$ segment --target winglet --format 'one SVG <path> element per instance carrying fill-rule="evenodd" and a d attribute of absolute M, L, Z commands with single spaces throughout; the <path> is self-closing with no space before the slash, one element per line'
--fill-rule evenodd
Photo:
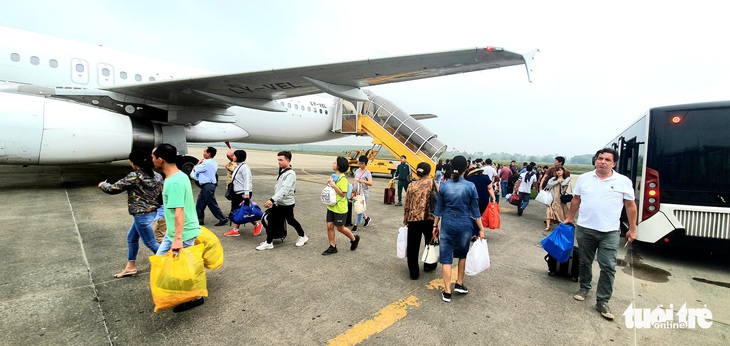
<path fill-rule="evenodd" d="M 536 54 L 539 52 L 539 49 L 535 49 L 523 55 L 522 54 L 525 65 L 527 71 L 528 79 L 529 82 L 532 83 L 532 63 Z"/>

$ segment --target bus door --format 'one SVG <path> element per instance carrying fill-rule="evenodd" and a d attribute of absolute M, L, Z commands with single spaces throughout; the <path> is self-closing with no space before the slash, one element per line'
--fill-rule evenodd
<path fill-rule="evenodd" d="M 637 180 L 637 175 L 640 181 L 644 175 L 638 176 L 640 158 L 639 151 L 639 147 L 645 142 L 638 142 L 636 137 L 627 140 L 623 137 L 619 137 L 618 144 L 616 149 L 619 153 L 619 162 L 617 162 L 617 172 L 628 177 L 634 185 L 634 190 L 637 201 L 637 209 L 638 211 L 639 202 L 638 200 L 642 192 L 642 182 Z M 629 227 L 627 214 L 624 207 L 621 214 L 621 222 L 620 226 L 621 230 L 621 236 L 624 237 Z"/>

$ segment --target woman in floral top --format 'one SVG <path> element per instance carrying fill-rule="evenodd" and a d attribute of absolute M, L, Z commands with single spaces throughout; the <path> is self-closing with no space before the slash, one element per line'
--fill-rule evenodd
<path fill-rule="evenodd" d="M 112 185 L 105 181 L 98 184 L 99 189 L 109 194 L 118 194 L 127 190 L 128 198 L 128 211 L 134 217 L 134 221 L 127 234 L 128 252 L 128 260 L 124 270 L 113 276 L 119 278 L 137 274 L 136 259 L 139 247 L 139 239 L 141 238 L 145 245 L 151 250 L 153 254 L 157 252 L 159 245 L 155 237 L 151 224 L 155 217 L 157 209 L 161 206 L 161 196 L 163 184 L 162 176 L 153 170 L 150 155 L 144 151 L 136 150 L 129 154 L 130 165 L 135 170 Z"/>
<path fill-rule="evenodd" d="M 432 228 L 434 217 L 431 212 L 430 199 L 430 194 L 432 190 L 438 191 L 438 188 L 434 181 L 429 176 L 432 167 L 429 164 L 422 162 L 417 165 L 416 173 L 419 178 L 410 184 L 406 194 L 406 201 L 404 207 L 404 217 L 403 224 L 408 226 L 406 254 L 408 266 L 411 278 L 414 280 L 418 279 L 420 274 L 418 265 L 419 251 L 421 247 L 421 236 L 422 234 L 426 244 L 430 243 L 433 237 Z M 424 272 L 433 271 L 438 265 L 437 263 L 430 264 L 424 263 Z"/>

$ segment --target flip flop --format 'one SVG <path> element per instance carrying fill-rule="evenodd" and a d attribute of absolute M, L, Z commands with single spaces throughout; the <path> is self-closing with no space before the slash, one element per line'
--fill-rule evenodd
<path fill-rule="evenodd" d="M 135 271 L 129 271 L 127 272 L 123 271 L 117 274 L 112 275 L 116 278 L 121 278 L 131 276 L 133 276 L 137 274 L 137 273 L 136 269 Z"/>

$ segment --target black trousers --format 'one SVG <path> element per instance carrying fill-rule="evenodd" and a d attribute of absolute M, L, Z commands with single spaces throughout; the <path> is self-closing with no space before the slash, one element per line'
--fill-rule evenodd
<path fill-rule="evenodd" d="M 302 227 L 298 221 L 294 217 L 294 212 L 293 212 L 295 204 L 287 206 L 283 206 L 276 205 L 272 207 L 273 210 L 269 213 L 270 217 L 280 218 L 277 220 L 273 220 L 273 222 L 279 222 L 283 224 L 284 220 L 291 226 L 294 228 L 298 235 L 302 237 L 305 235 Z M 267 243 L 272 243 L 274 238 L 268 238 L 274 234 L 267 232 Z M 272 222 L 271 220 L 268 222 Z"/>
<path fill-rule="evenodd" d="M 433 236 L 433 220 L 424 220 L 422 221 L 408 222 L 407 243 L 406 255 L 409 272 L 412 279 L 418 279 L 420 272 L 418 263 L 420 259 L 419 254 L 420 249 L 425 246 L 421 244 L 422 235 L 426 244 L 430 243 Z M 438 263 L 430 264 L 424 264 L 424 271 L 430 271 L 435 269 L 438 265 Z"/>

